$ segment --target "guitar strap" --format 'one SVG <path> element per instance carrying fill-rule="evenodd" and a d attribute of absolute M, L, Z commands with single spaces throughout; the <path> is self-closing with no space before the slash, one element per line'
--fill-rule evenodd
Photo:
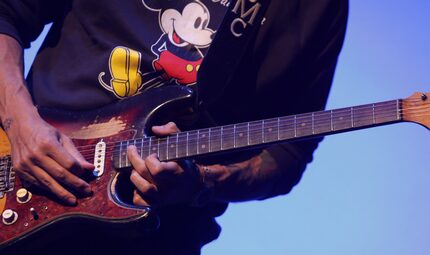
<path fill-rule="evenodd" d="M 256 35 L 259 28 L 264 20 L 264 16 L 271 0 L 232 0 L 227 12 L 217 33 L 205 57 L 197 77 L 197 100 L 198 106 L 203 107 L 212 103 L 223 93 L 233 76 L 252 39 Z"/>

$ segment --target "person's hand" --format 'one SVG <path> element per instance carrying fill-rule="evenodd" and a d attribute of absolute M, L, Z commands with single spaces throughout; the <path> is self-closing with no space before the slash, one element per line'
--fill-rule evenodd
<path fill-rule="evenodd" d="M 150 155 L 146 159 L 142 159 L 138 153 L 135 146 L 128 146 L 128 157 L 133 167 L 130 179 L 136 188 L 134 192 L 133 203 L 137 205 L 159 207 L 163 206 L 190 202 L 197 189 L 200 179 L 200 173 L 197 167 L 182 167 L 176 162 L 160 162 L 155 154 Z M 171 122 L 162 126 L 154 126 L 152 129 L 155 135 L 164 136 L 180 132 L 175 123 Z"/>
<path fill-rule="evenodd" d="M 71 191 L 85 195 L 91 194 L 91 190 L 90 185 L 75 175 L 81 173 L 86 170 L 93 170 L 94 166 L 85 160 L 75 147 L 71 139 L 47 123 L 38 116 L 32 116 L 31 118 L 27 116 L 24 120 L 14 119 L 10 119 L 9 126 L 6 131 L 10 141 L 12 149 L 12 157 L 13 167 L 17 174 L 26 181 L 41 188 L 49 190 L 64 202 L 72 205 L 76 203 L 76 197 Z"/>

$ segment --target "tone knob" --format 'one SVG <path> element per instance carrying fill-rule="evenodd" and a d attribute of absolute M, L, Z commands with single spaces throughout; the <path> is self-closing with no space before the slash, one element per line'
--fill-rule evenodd
<path fill-rule="evenodd" d="M 29 202 L 32 196 L 31 192 L 24 188 L 19 188 L 21 189 L 17 190 L 16 195 L 17 202 L 21 203 L 25 203 Z"/>
<path fill-rule="evenodd" d="M 3 211 L 2 216 L 2 220 L 5 225 L 10 225 L 14 223 L 15 223 L 18 218 L 18 214 L 12 210 L 11 209 L 7 209 Z"/>

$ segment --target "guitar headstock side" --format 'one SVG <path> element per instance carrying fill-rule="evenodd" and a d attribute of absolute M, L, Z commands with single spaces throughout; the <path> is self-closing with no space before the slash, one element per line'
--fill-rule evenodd
<path fill-rule="evenodd" d="M 413 122 L 421 125 L 430 130 L 430 93 L 420 93 L 418 92 L 403 100 L 402 101 L 402 116 L 404 121 Z"/>

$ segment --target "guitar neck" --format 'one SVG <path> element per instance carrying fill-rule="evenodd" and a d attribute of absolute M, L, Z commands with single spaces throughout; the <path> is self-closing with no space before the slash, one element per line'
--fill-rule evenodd
<path fill-rule="evenodd" d="M 127 147 L 134 144 L 143 158 L 155 153 L 161 161 L 167 161 L 236 150 L 240 150 L 277 143 L 286 142 L 344 132 L 394 123 L 403 121 L 402 108 L 403 99 L 332 110 L 315 112 L 249 122 L 182 132 L 162 138 L 152 137 L 123 141 L 117 144 L 113 154 L 115 168 L 125 168 L 131 166 L 126 155 Z"/>

